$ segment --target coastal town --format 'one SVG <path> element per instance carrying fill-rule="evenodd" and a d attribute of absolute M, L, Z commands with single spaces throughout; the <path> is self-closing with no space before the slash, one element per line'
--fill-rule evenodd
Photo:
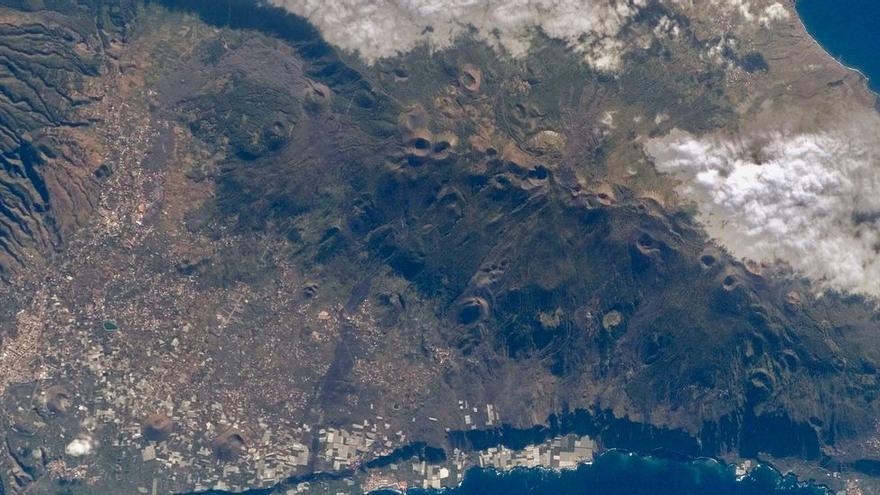
<path fill-rule="evenodd" d="M 383 468 L 371 469 L 352 493 L 366 493 L 383 489 L 402 490 L 412 487 L 440 489 L 458 486 L 462 482 L 467 471 L 472 468 L 492 468 L 502 472 L 517 468 L 540 468 L 552 470 L 572 469 L 581 464 L 591 462 L 597 447 L 594 441 L 586 436 L 566 435 L 547 440 L 543 443 L 516 450 L 501 446 L 474 452 L 465 452 L 455 448 L 447 461 L 434 463 L 409 459 L 398 463 L 393 463 Z M 295 488 L 289 493 L 297 493 Z"/>

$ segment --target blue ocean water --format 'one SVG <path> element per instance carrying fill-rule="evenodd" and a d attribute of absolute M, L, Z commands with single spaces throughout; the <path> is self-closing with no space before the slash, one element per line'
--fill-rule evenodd
<path fill-rule="evenodd" d="M 802 21 L 810 34 L 831 54 L 848 66 L 859 70 L 868 77 L 871 88 L 876 92 L 880 92 L 880 0 L 797 0 L 796 7 Z"/>
<path fill-rule="evenodd" d="M 507 472 L 498 472 L 492 469 L 473 469 L 469 471 L 460 487 L 442 492 L 445 495 L 825 495 L 829 492 L 822 487 L 800 483 L 793 476 L 783 476 L 772 468 L 760 465 L 738 481 L 734 468 L 709 459 L 678 461 L 640 456 L 617 451 L 610 451 L 597 458 L 591 465 L 582 465 L 575 470 L 553 471 L 541 469 L 517 469 Z M 410 489 L 406 495 L 430 495 L 439 493 L 434 490 Z M 375 495 L 389 495 L 395 492 L 375 492 Z"/>

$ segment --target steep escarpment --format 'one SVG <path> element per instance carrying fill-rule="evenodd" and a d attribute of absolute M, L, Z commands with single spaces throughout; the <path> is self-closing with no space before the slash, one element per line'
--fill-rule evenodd
<path fill-rule="evenodd" d="M 66 235 L 83 222 L 91 209 L 96 182 L 95 171 L 101 166 L 97 144 L 89 140 L 89 127 L 92 123 L 88 107 L 101 99 L 101 90 L 93 81 L 102 74 L 106 50 L 123 32 L 127 19 L 132 13 L 125 3 L 109 6 L 96 2 L 50 2 L 47 6 L 40 2 L 4 2 L 22 11 L 5 11 L 0 20 L 0 78 L 2 85 L 0 96 L 0 270 L 6 279 L 12 271 L 28 264 L 30 258 L 49 255 L 60 247 Z"/>

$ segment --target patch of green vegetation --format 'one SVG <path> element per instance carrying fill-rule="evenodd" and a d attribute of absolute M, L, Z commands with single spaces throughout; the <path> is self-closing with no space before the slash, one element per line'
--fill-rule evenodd
<path fill-rule="evenodd" d="M 743 69 L 750 73 L 757 72 L 765 72 L 769 70 L 769 66 L 764 56 L 759 52 L 753 51 L 746 54 L 740 59 L 740 63 Z"/>
<path fill-rule="evenodd" d="M 527 102 L 543 117 L 545 126 L 552 128 L 560 128 L 559 118 L 563 110 L 576 108 L 584 89 L 601 79 L 600 75 L 592 71 L 583 61 L 582 56 L 569 50 L 561 41 L 541 36 L 535 40 L 528 56 L 522 64 L 522 73 L 518 76 L 528 84 Z M 515 94 L 517 87 L 507 87 L 508 91 Z"/>
<path fill-rule="evenodd" d="M 371 77 L 377 80 L 383 88 L 401 101 L 412 103 L 418 102 L 427 108 L 431 108 L 434 97 L 449 85 L 457 86 L 461 68 L 466 64 L 472 64 L 482 71 L 482 93 L 494 93 L 505 80 L 505 72 L 509 70 L 511 60 L 500 60 L 495 51 L 484 43 L 464 36 L 454 45 L 444 50 L 434 51 L 425 46 L 419 47 L 400 57 L 381 60 L 373 67 L 369 69 Z"/>
<path fill-rule="evenodd" d="M 724 72 L 722 68 L 708 68 L 700 61 L 678 53 L 674 55 L 666 49 L 656 47 L 652 50 L 633 52 L 625 58 L 624 69 L 620 76 L 619 87 L 620 98 L 629 105 L 643 106 L 646 117 L 651 118 L 662 114 L 668 117 L 667 127 L 676 127 L 695 133 L 714 129 L 733 122 L 735 114 L 724 90 Z"/>
<path fill-rule="evenodd" d="M 229 41 L 223 36 L 210 40 L 202 50 L 202 61 L 209 65 L 214 65 L 218 63 L 222 57 L 227 52 Z"/>

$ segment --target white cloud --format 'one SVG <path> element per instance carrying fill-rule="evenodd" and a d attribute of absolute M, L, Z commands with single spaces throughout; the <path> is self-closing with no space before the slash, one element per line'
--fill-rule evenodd
<path fill-rule="evenodd" d="M 776 1 L 768 4 L 761 8 L 766 0 L 665 0 L 668 4 L 691 10 L 697 7 L 708 6 L 707 12 L 718 17 L 728 17 L 733 16 L 750 23 L 755 22 L 764 27 L 769 27 L 775 21 L 788 19 L 791 15 L 788 9 L 780 2 Z"/>
<path fill-rule="evenodd" d="M 871 216 L 880 213 L 880 176 L 876 170 L 879 139 L 855 126 L 809 133 L 777 132 L 731 138 L 720 135 L 697 137 L 679 132 L 646 143 L 659 169 L 682 178 L 681 192 L 698 203 L 709 232 L 738 255 L 764 261 L 782 259 L 826 286 L 880 295 L 880 259 L 874 246 L 880 245 L 878 221 Z M 631 46 L 618 36 L 622 28 L 648 0 L 268 0 L 312 21 L 331 44 L 359 54 L 369 62 L 407 52 L 424 43 L 435 50 L 449 46 L 459 37 L 473 31 L 476 37 L 516 57 L 526 55 L 537 30 L 563 41 L 595 68 L 611 72 L 618 68 L 622 54 Z M 708 12 L 763 28 L 792 15 L 781 2 L 758 0 L 666 0 L 667 4 L 684 11 Z M 679 27 L 666 16 L 654 28 L 654 37 L 679 36 Z M 723 36 L 720 44 L 708 53 L 711 57 L 734 40 Z M 657 114 L 656 123 L 666 117 Z"/>
<path fill-rule="evenodd" d="M 747 21 L 751 21 L 755 18 L 751 11 L 751 3 L 747 0 L 713 0 L 713 4 L 720 7 L 725 8 L 725 7 L 736 11 Z"/>
<path fill-rule="evenodd" d="M 786 20 L 791 16 L 782 4 L 775 2 L 764 9 L 759 16 L 759 21 L 763 26 L 768 27 L 775 21 Z"/>
<path fill-rule="evenodd" d="M 447 47 L 459 37 L 473 30 L 476 37 L 519 58 L 527 53 L 535 34 L 539 29 L 552 38 L 563 40 L 571 49 L 583 55 L 585 62 L 600 70 L 612 72 L 619 68 L 621 57 L 630 46 L 616 37 L 622 28 L 649 0 L 267 0 L 271 3 L 307 18 L 320 29 L 327 41 L 349 52 L 357 53 L 368 62 L 405 53 L 422 44 L 438 50 Z M 723 16 L 733 16 L 768 28 L 772 22 L 788 18 L 791 14 L 779 1 L 767 4 L 753 0 L 706 0 L 712 11 Z M 669 17 L 664 17 L 656 28 L 655 36 L 677 38 L 681 30 Z M 692 0 L 664 0 L 668 5 L 691 11 L 699 2 Z"/>
<path fill-rule="evenodd" d="M 538 29 L 551 37 L 562 40 L 573 50 L 583 55 L 585 62 L 600 70 L 612 72 L 619 68 L 621 57 L 630 46 L 616 37 L 623 26 L 647 4 L 649 0 L 267 0 L 272 4 L 309 19 L 329 42 L 347 51 L 358 54 L 368 62 L 405 53 L 422 44 L 438 50 L 447 47 L 459 37 L 473 30 L 476 37 L 517 57 L 525 56 Z M 762 0 L 662 0 L 666 5 L 687 11 L 708 6 L 713 16 L 734 16 L 747 22 L 769 27 L 773 22 L 789 18 L 791 14 L 780 2 L 766 3 Z M 681 29 L 667 16 L 656 27 L 655 36 L 677 38 Z"/>
<path fill-rule="evenodd" d="M 404 53 L 423 43 L 435 48 L 445 48 L 473 27 L 477 37 L 516 56 L 527 54 L 536 29 L 540 28 L 550 37 L 563 40 L 574 50 L 583 54 L 586 61 L 601 70 L 611 71 L 617 68 L 624 46 L 614 38 L 626 22 L 645 4 L 647 0 L 269 0 L 296 14 L 306 17 L 321 30 L 328 41 L 348 51 L 357 52 L 368 61 Z"/>
<path fill-rule="evenodd" d="M 872 114 L 859 123 L 852 122 L 812 133 L 759 133 L 736 138 L 719 135 L 697 137 L 677 129 L 666 136 L 649 140 L 644 148 L 653 157 L 658 170 L 673 174 L 681 180 L 680 193 L 697 203 L 702 221 L 711 235 L 738 256 L 765 261 L 783 260 L 824 287 L 853 291 L 880 296 L 880 155 L 880 138 L 875 130 L 880 128 L 880 118 Z"/>
<path fill-rule="evenodd" d="M 655 37 L 660 38 L 669 37 L 667 38 L 675 39 L 679 38 L 681 31 L 677 23 L 664 14 L 660 19 L 654 29 L 654 33 Z"/>
<path fill-rule="evenodd" d="M 87 436 L 79 436 L 66 446 L 65 451 L 67 454 L 73 457 L 79 457 L 89 455 L 93 449 L 93 443 L 91 438 Z"/>

